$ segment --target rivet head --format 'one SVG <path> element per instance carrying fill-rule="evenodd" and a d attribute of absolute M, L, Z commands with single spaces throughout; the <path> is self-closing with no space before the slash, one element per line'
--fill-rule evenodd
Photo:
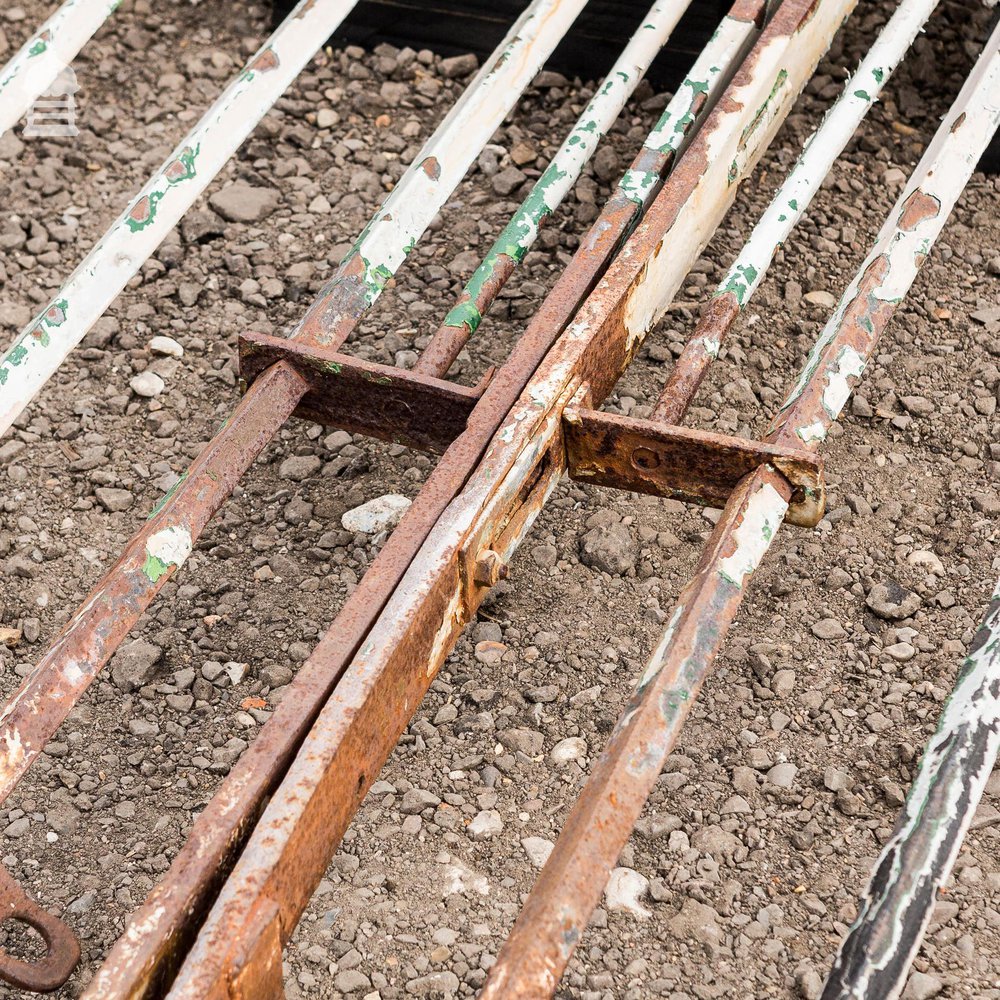
<path fill-rule="evenodd" d="M 476 583 L 485 587 L 491 587 L 508 576 L 508 568 L 502 557 L 494 550 L 488 549 L 480 554 L 476 562 L 474 577 Z"/>
<path fill-rule="evenodd" d="M 641 447 L 635 449 L 632 455 L 632 462 L 637 468 L 650 470 L 657 468 L 660 463 L 659 455 L 655 452 L 647 448 Z"/>

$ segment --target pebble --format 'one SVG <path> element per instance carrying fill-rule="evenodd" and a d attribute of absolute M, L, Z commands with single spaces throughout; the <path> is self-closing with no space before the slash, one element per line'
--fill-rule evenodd
<path fill-rule="evenodd" d="M 560 741 L 550 750 L 549 761 L 558 766 L 584 758 L 587 752 L 587 743 L 582 737 L 570 737 Z"/>
<path fill-rule="evenodd" d="M 554 847 L 554 843 L 550 840 L 538 837 L 528 837 L 521 840 L 521 844 L 531 864 L 540 870 L 547 861 Z"/>
<path fill-rule="evenodd" d="M 481 810 L 468 825 L 467 830 L 469 837 L 475 841 L 482 841 L 491 839 L 503 830 L 503 824 L 500 814 L 494 810 Z"/>
<path fill-rule="evenodd" d="M 111 660 L 111 675 L 115 685 L 125 692 L 131 692 L 150 683 L 154 678 L 163 656 L 163 650 L 158 646 L 144 639 L 137 639 L 122 645 Z"/>
<path fill-rule="evenodd" d="M 178 359 L 182 358 L 184 354 L 184 350 L 181 344 L 172 338 L 167 336 L 160 335 L 152 338 L 149 342 L 149 347 L 152 352 L 161 355 Z"/>
<path fill-rule="evenodd" d="M 164 390 L 165 384 L 162 378 L 154 372 L 146 370 L 130 378 L 129 384 L 135 394 L 144 398 L 157 398 Z"/>
<path fill-rule="evenodd" d="M 253 223 L 262 221 L 269 217 L 281 202 L 280 192 L 274 188 L 253 186 L 242 182 L 236 182 L 213 194 L 210 200 L 211 206 L 222 218 L 235 223 Z"/>
<path fill-rule="evenodd" d="M 343 514 L 341 520 L 343 528 L 348 531 L 366 534 L 376 534 L 396 526 L 411 504 L 411 499 L 397 494 L 388 494 L 372 500 Z"/>
<path fill-rule="evenodd" d="M 279 467 L 279 474 L 282 478 L 297 482 L 311 478 L 319 472 L 322 466 L 322 461 L 316 455 L 307 455 L 303 456 L 292 456 L 284 460 Z"/>
<path fill-rule="evenodd" d="M 103 507 L 109 512 L 114 513 L 127 511 L 134 504 L 134 496 L 127 490 L 108 487 L 100 487 L 95 490 L 95 496 Z"/>
<path fill-rule="evenodd" d="M 875 615 L 886 620 L 895 621 L 910 617 L 920 608 L 922 601 L 919 595 L 905 588 L 893 579 L 889 579 L 873 586 L 866 597 L 865 604 Z"/>
<path fill-rule="evenodd" d="M 624 911 L 643 919 L 649 918 L 653 914 L 639 902 L 649 893 L 649 881 L 644 875 L 630 868 L 618 867 L 611 872 L 605 891 L 605 903 L 608 909 L 614 911 Z"/>
<path fill-rule="evenodd" d="M 622 576 L 634 569 L 636 560 L 636 545 L 627 527 L 618 521 L 610 524 L 595 526 L 580 539 L 580 560 L 585 564 L 613 576 Z"/>
<path fill-rule="evenodd" d="M 816 637 L 826 640 L 830 640 L 842 638 L 847 635 L 846 631 L 838 620 L 831 618 L 819 620 L 811 626 L 811 630 Z"/>
<path fill-rule="evenodd" d="M 944 983 L 937 977 L 931 974 L 915 971 L 910 976 L 902 995 L 902 1000 L 928 1000 L 940 994 L 944 988 Z"/>

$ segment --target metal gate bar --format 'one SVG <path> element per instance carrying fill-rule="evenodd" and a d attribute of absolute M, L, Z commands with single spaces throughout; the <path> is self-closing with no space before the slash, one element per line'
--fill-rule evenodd
<path fill-rule="evenodd" d="M 121 0 L 67 0 L 0 70 L 0 136 L 16 125 L 38 97 L 45 93 L 103 24 L 120 6 Z"/>
<path fill-rule="evenodd" d="M 680 595 L 662 637 L 560 835 L 489 976 L 482 997 L 538 997 L 540 981 L 550 995 L 577 944 L 610 873 L 677 738 L 745 594 L 749 581 L 781 526 L 791 496 L 786 480 L 766 464 L 744 479 L 730 499 L 703 552 L 696 573 Z M 913 280 L 1000 119 L 997 84 L 1000 71 L 1000 27 L 910 179 L 869 254 L 816 343 L 797 383 L 772 425 L 767 442 L 816 448 L 846 403 L 880 337 Z M 890 995 L 876 988 L 857 995 L 880 999 Z M 844 995 L 833 988 L 829 998 Z"/>
<path fill-rule="evenodd" d="M 274 968 L 276 943 L 289 935 L 349 821 L 453 643 L 565 468 L 559 439 L 562 408 L 575 390 L 573 382 L 590 374 L 589 359 L 611 385 L 614 370 L 645 333 L 609 328 L 604 342 L 584 336 L 579 318 L 563 334 L 494 438 L 480 468 L 437 523 L 328 702 L 248 842 L 169 995 L 177 1000 L 226 996 L 227 984 L 250 968 Z M 757 160 L 852 4 L 785 0 L 633 235 L 581 311 L 584 316 L 604 288 L 623 307 L 635 292 L 647 294 L 648 318 L 664 306 L 736 194 L 733 185 Z M 324 671 L 343 659 L 342 632 L 338 619 L 302 669 Z M 661 280 L 659 252 L 677 232 L 693 232 L 695 238 L 672 244 L 669 265 L 675 284 Z M 737 171 L 730 181 L 730 165 L 738 154 Z M 588 357 L 588 343 L 601 354 Z"/>
<path fill-rule="evenodd" d="M 927 745 L 893 833 L 882 850 L 860 902 L 858 917 L 842 943 L 822 995 L 823 1000 L 859 1000 L 899 996 L 933 913 L 938 891 L 945 885 L 1000 751 L 1000 581 L 996 582 L 990 606 L 958 673 L 956 684 L 943 709 L 936 732 Z"/>
<path fill-rule="evenodd" d="M 449 448 L 343 608 L 328 636 L 337 635 L 338 648 L 321 662 L 314 659 L 302 665 L 275 713 L 223 782 L 217 794 L 197 819 L 188 839 L 164 880 L 154 889 L 94 979 L 86 995 L 91 999 L 134 996 L 135 983 L 162 980 L 159 970 L 168 966 L 177 936 L 213 896 L 217 873 L 226 869 L 326 699 L 430 531 L 478 463 L 492 437 L 541 360 L 601 274 L 647 204 L 692 129 L 698 125 L 756 35 L 756 22 L 763 12 L 763 4 L 738 0 L 676 93 L 630 169 L 506 363 L 490 382 L 465 431 Z M 168 498 L 163 512 L 175 502 Z"/>
<path fill-rule="evenodd" d="M 232 81 L 191 131 L 186 135 L 59 290 L 0 358 L 0 436 L 5 432 L 204 191 L 268 111 L 354 7 L 359 0 L 302 0 Z"/>
<path fill-rule="evenodd" d="M 823 1000 L 894 1000 L 904 988 L 908 971 L 933 914 L 937 894 L 947 881 L 1000 750 L 1000 581 L 941 714 L 935 734 L 927 744 L 893 833 L 882 850 L 860 902 L 858 916 L 840 947 L 822 995 Z M 900 254 L 915 253 L 918 263 L 924 259 L 955 200 L 1000 124 L 1000 28 L 998 24 L 948 115 L 914 173 L 900 201 L 902 230 L 896 238 Z M 859 298 L 886 295 L 897 302 L 908 286 L 906 269 L 900 277 L 873 255 L 851 289 Z M 918 213 L 938 210 L 928 224 L 917 222 Z M 827 354 L 848 349 L 828 338 Z M 842 302 L 843 323 L 858 322 Z"/>
<path fill-rule="evenodd" d="M 536 239 L 542 225 L 568 194 L 605 133 L 617 119 L 628 97 L 684 12 L 686 4 L 662 1 L 654 5 L 615 63 L 569 134 L 466 284 L 455 306 L 451 309 L 414 366 L 414 371 L 431 376 L 444 377 L 469 337 L 479 326 L 484 316 Z"/>

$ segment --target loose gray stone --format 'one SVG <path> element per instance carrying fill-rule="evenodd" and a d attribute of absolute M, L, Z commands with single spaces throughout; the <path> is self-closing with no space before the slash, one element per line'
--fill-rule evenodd
<path fill-rule="evenodd" d="M 866 606 L 878 617 L 892 621 L 908 618 L 920 608 L 922 602 L 919 595 L 903 587 L 892 578 L 873 586 L 866 598 Z"/>
<path fill-rule="evenodd" d="M 156 674 L 156 668 L 163 656 L 161 648 L 143 639 L 138 639 L 121 646 L 111 661 L 111 673 L 113 682 L 121 689 L 127 692 L 133 691 L 151 682 Z"/>
<path fill-rule="evenodd" d="M 257 187 L 238 181 L 211 196 L 210 205 L 227 221 L 241 223 L 252 223 L 262 221 L 272 214 L 281 201 L 281 194 L 273 188 Z"/>

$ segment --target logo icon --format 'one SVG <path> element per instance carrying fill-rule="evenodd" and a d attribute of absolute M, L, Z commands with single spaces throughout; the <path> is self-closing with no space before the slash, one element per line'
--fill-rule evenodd
<path fill-rule="evenodd" d="M 46 90 L 32 104 L 27 116 L 27 122 L 22 134 L 26 138 L 72 138 L 80 135 L 76 125 L 76 103 L 75 94 L 80 90 L 74 70 L 70 67 L 66 67 Z"/>

